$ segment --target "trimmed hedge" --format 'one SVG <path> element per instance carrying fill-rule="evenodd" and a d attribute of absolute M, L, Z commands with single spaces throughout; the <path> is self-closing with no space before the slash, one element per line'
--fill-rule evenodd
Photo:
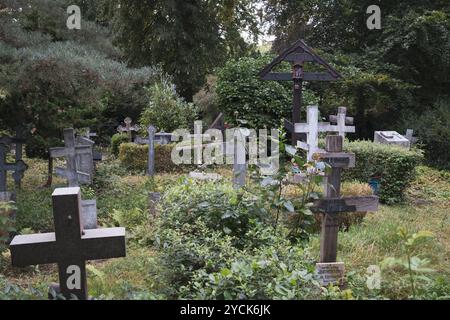
<path fill-rule="evenodd" d="M 119 158 L 122 166 L 126 167 L 128 169 L 136 171 L 146 171 L 148 167 L 148 145 L 139 145 L 132 143 L 122 143 L 119 148 Z M 171 159 L 171 154 L 174 147 L 173 143 L 168 145 L 155 145 L 155 172 L 169 172 L 180 171 L 181 167 L 173 163 Z"/>
<path fill-rule="evenodd" d="M 423 160 L 423 155 L 422 151 L 415 149 L 409 150 L 396 146 L 379 144 L 368 141 L 357 141 L 353 142 L 346 142 L 343 149 L 347 152 L 353 152 L 356 156 L 356 167 L 348 170 L 344 170 L 344 180 L 357 180 L 361 182 L 367 182 L 374 177 L 378 177 L 380 184 L 379 197 L 382 202 L 388 204 L 401 203 L 404 199 L 405 191 L 415 177 L 415 169 Z"/>
<path fill-rule="evenodd" d="M 119 149 L 121 144 L 124 143 L 129 143 L 129 138 L 128 134 L 122 133 L 116 133 L 118 134 L 114 134 L 111 139 L 111 153 L 116 156 L 118 156 L 120 151 Z"/>

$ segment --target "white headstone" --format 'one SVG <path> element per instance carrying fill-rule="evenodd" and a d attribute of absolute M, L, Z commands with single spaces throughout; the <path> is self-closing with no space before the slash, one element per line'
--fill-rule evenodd
<path fill-rule="evenodd" d="M 375 134 L 374 138 L 374 142 L 377 143 L 391 145 L 397 145 L 407 149 L 410 149 L 411 143 L 409 140 L 397 132 L 395 131 L 376 131 Z"/>

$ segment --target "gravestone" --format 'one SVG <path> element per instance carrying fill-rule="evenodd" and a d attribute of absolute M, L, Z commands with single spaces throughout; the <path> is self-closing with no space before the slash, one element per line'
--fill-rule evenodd
<path fill-rule="evenodd" d="M 13 267 L 25 267 L 30 265 L 49 264 L 58 264 L 59 282 L 59 292 L 67 299 L 76 298 L 80 300 L 88 299 L 85 262 L 89 260 L 101 260 L 126 256 L 125 233 L 125 228 L 116 228 L 85 230 L 82 224 L 81 211 L 82 205 L 80 187 L 56 189 L 52 195 L 55 232 L 51 233 L 16 236 L 10 244 L 11 258 Z"/>
<path fill-rule="evenodd" d="M 69 187 L 76 187 L 82 184 L 92 184 L 92 172 L 87 168 L 83 168 L 89 172 L 84 172 L 79 166 L 81 165 L 79 156 L 90 158 L 85 162 L 90 164 L 92 160 L 92 145 L 78 145 L 77 146 L 73 129 L 64 129 L 64 137 L 65 147 L 61 148 L 50 148 L 50 156 L 53 158 L 66 157 L 67 168 L 56 168 L 56 174 L 61 177 L 66 178 L 68 181 Z"/>
<path fill-rule="evenodd" d="M 0 145 L 0 192 L 7 192 L 7 171 L 13 171 L 12 175 L 14 179 L 16 187 L 20 187 L 21 181 L 23 177 L 24 173 L 28 168 L 28 167 L 23 160 L 17 160 L 13 163 L 7 162 L 7 154 L 10 149 L 10 144 L 13 140 L 10 138 L 1 138 Z"/>
<path fill-rule="evenodd" d="M 246 141 L 248 134 L 245 129 L 237 128 L 234 133 L 233 156 L 234 160 L 233 163 L 233 189 L 239 189 L 246 185 L 247 166 L 247 162 L 246 155 L 247 155 L 245 145 L 246 147 Z"/>
<path fill-rule="evenodd" d="M 139 131 L 139 127 L 136 125 L 132 125 L 132 119 L 128 117 L 124 119 L 124 122 L 125 126 L 120 125 L 117 129 L 118 132 L 123 133 L 127 133 L 129 141 L 129 142 L 133 142 L 135 133 Z"/>
<path fill-rule="evenodd" d="M 350 126 L 354 125 L 354 118 L 352 117 L 347 117 L 346 115 L 347 111 L 347 107 L 339 107 L 338 110 L 338 114 L 336 115 L 330 115 L 329 119 L 331 124 L 336 124 L 337 126 L 339 136 L 345 138 L 347 132 L 355 132 L 355 130 L 349 131 L 350 129 L 346 125 Z"/>
<path fill-rule="evenodd" d="M 97 204 L 96 200 L 82 200 L 82 221 L 84 229 L 95 229 L 98 227 L 97 216 Z"/>
<path fill-rule="evenodd" d="M 97 133 L 93 132 L 91 132 L 90 128 L 86 128 L 83 136 L 91 141 L 94 145 L 95 143 L 92 138 L 93 138 L 97 137 Z M 103 159 L 101 152 L 96 149 L 98 148 L 93 147 L 93 157 L 94 165 L 96 161 L 97 162 L 102 161 Z M 95 166 L 94 167 L 95 169 Z"/>
<path fill-rule="evenodd" d="M 346 123 L 349 123 L 351 118 L 346 118 L 346 108 L 341 107 L 337 116 L 333 120 L 339 124 L 333 125 L 328 122 L 319 122 L 319 111 L 318 106 L 309 106 L 307 109 L 307 123 L 295 123 L 295 133 L 306 133 L 307 137 L 306 143 L 299 141 L 298 146 L 299 148 L 307 151 L 307 160 L 312 162 L 314 154 L 324 152 L 319 147 L 319 133 L 330 132 L 336 132 L 343 136 L 347 133 L 355 133 L 355 126 L 346 126 Z"/>
<path fill-rule="evenodd" d="M 320 247 L 320 265 L 317 266 L 323 280 L 323 285 L 327 285 L 331 283 L 339 284 L 343 276 L 343 268 L 336 266 L 339 225 L 339 213 L 362 212 L 376 212 L 378 209 L 378 197 L 374 196 L 358 197 L 346 197 L 342 198 L 340 194 L 341 186 L 341 175 L 343 169 L 351 168 L 355 166 L 355 155 L 351 153 L 343 153 L 343 137 L 339 136 L 327 136 L 326 141 L 326 151 L 320 154 L 321 159 L 327 163 L 331 168 L 331 172 L 326 175 L 324 184 L 325 186 L 324 199 L 316 200 L 311 210 L 318 214 L 322 214 L 322 225 Z"/>
<path fill-rule="evenodd" d="M 402 135 L 395 131 L 376 131 L 375 134 L 374 138 L 374 142 L 377 143 L 391 145 L 395 145 L 408 149 L 410 149 L 411 143 L 408 139 L 402 136 Z"/>

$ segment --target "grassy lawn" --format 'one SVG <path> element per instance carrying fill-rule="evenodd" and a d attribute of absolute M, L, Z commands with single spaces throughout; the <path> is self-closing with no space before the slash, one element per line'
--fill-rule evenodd
<path fill-rule="evenodd" d="M 368 215 L 361 224 L 352 225 L 347 232 L 340 232 L 339 237 L 338 260 L 345 262 L 349 280 L 348 287 L 356 298 L 370 298 L 382 293 L 383 297 L 403 299 L 411 296 L 406 270 L 395 268 L 382 273 L 382 290 L 370 291 L 365 285 L 365 275 L 369 266 L 380 265 L 385 258 L 391 257 L 402 258 L 404 254 L 398 233 L 398 227 L 404 227 L 411 233 L 425 230 L 433 232 L 433 239 L 426 241 L 415 249 L 413 254 L 430 260 L 429 268 L 436 270 L 427 276 L 436 279 L 435 283 L 448 282 L 450 275 L 450 173 L 424 167 L 418 167 L 418 176 L 408 191 L 407 204 L 392 206 L 382 206 L 378 213 Z M 97 198 L 99 210 L 99 222 L 103 227 L 122 225 L 127 228 L 127 258 L 88 263 L 88 288 L 92 297 L 112 299 L 153 299 L 164 298 L 160 293 L 164 285 L 159 276 L 162 271 L 156 259 L 151 237 L 153 230 L 152 218 L 148 214 L 148 192 L 152 191 L 163 192 L 172 185 L 180 183 L 181 174 L 164 174 L 152 179 L 137 174 L 131 175 L 124 170 L 114 161 L 107 161 L 99 165 L 95 184 L 91 187 L 82 187 L 83 198 Z M 32 160 L 26 160 L 30 166 L 23 183 L 23 189 L 18 196 L 18 212 L 17 227 L 22 233 L 41 232 L 52 230 L 51 194 L 54 187 L 63 185 L 63 181 L 55 179 L 53 188 L 41 188 L 45 180 L 46 162 Z M 39 290 L 45 296 L 46 284 L 57 281 L 56 266 L 34 266 L 19 270 L 10 268 L 9 253 L 7 250 L 0 261 L 0 287 L 5 280 L 25 289 L 30 285 Z M 308 249 L 314 257 L 318 257 L 319 249 L 319 235 L 313 235 L 309 242 Z M 220 173 L 228 179 L 231 175 L 227 169 L 220 169 Z M 428 282 L 425 277 L 418 282 Z"/>

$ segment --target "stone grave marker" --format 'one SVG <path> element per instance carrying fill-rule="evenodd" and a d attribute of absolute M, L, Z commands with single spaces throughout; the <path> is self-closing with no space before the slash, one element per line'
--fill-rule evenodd
<path fill-rule="evenodd" d="M 346 133 L 352 131 L 354 134 L 355 130 L 350 130 L 348 126 L 346 125 L 353 126 L 354 124 L 354 118 L 352 117 L 347 117 L 346 115 L 347 111 L 347 107 L 339 107 L 338 110 L 338 114 L 336 115 L 330 115 L 330 123 L 332 124 L 336 124 L 337 126 L 339 136 L 346 137 Z"/>
<path fill-rule="evenodd" d="M 346 197 L 342 198 L 340 194 L 341 186 L 341 175 L 343 169 L 350 168 L 355 166 L 355 155 L 351 153 L 343 153 L 343 137 L 339 136 L 327 136 L 326 141 L 326 151 L 320 154 L 321 158 L 331 166 L 331 172 L 326 176 L 324 184 L 325 186 L 324 199 L 316 200 L 311 210 L 318 214 L 322 214 L 322 225 L 320 247 L 320 265 L 318 265 L 318 270 L 323 281 L 322 285 L 327 285 L 331 283 L 339 284 L 343 276 L 344 268 L 336 264 L 339 226 L 339 214 L 350 212 L 376 212 L 378 209 L 378 197 L 374 196 L 358 197 Z"/>
<path fill-rule="evenodd" d="M 91 159 L 86 162 L 91 163 L 92 159 L 92 145 L 78 145 L 77 146 L 73 129 L 64 129 L 64 137 L 65 147 L 61 148 L 50 148 L 50 156 L 53 158 L 66 157 L 67 168 L 56 168 L 56 173 L 58 176 L 66 178 L 68 181 L 69 187 L 76 187 L 80 184 L 92 184 L 92 172 L 83 172 L 81 168 L 78 167 L 80 164 L 78 156 L 83 155 Z"/>
<path fill-rule="evenodd" d="M 326 287 L 330 285 L 334 285 L 343 286 L 345 283 L 345 264 L 341 262 L 334 263 L 316 263 L 316 270 L 320 280 L 321 284 Z"/>
<path fill-rule="evenodd" d="M 350 118 L 346 118 L 346 108 L 341 107 L 336 118 L 332 117 L 338 124 L 334 125 L 328 122 L 319 122 L 319 111 L 318 106 L 309 106 L 307 110 L 307 123 L 295 123 L 295 133 L 306 133 L 307 137 L 306 143 L 304 142 L 298 141 L 298 148 L 308 151 L 307 158 L 308 161 L 312 161 L 314 154 L 324 152 L 318 147 L 319 141 L 319 133 L 330 132 L 338 132 L 341 136 L 345 136 L 345 133 L 355 133 L 355 126 L 346 126 L 346 123 L 350 123 Z"/>
<path fill-rule="evenodd" d="M 132 120 L 130 117 L 126 117 L 124 120 L 124 122 L 125 126 L 120 125 L 117 129 L 118 132 L 123 133 L 127 133 L 129 140 L 129 142 L 133 142 L 133 134 L 139 131 L 139 127 L 136 125 L 132 125 Z"/>
<path fill-rule="evenodd" d="M 90 175 L 90 180 L 93 181 L 95 170 L 93 151 L 95 142 L 87 138 L 79 135 L 76 139 L 76 146 L 86 146 L 90 147 L 90 153 L 88 149 L 85 150 L 88 152 L 78 153 L 76 156 L 77 165 L 77 169 L 82 172 L 86 173 Z"/>
<path fill-rule="evenodd" d="M 93 142 L 94 145 L 95 143 L 93 140 L 93 138 L 97 137 L 97 133 L 93 132 L 91 132 L 90 128 L 86 128 L 83 136 Z M 101 152 L 96 149 L 98 148 L 93 147 L 93 157 L 94 165 L 96 161 L 97 162 L 102 161 L 103 159 Z"/>
<path fill-rule="evenodd" d="M 11 258 L 13 267 L 25 267 L 31 265 L 58 263 L 59 277 L 59 292 L 67 299 L 76 298 L 80 300 L 88 299 L 85 262 L 89 260 L 100 260 L 126 256 L 125 233 L 125 228 L 115 228 L 88 230 L 83 229 L 81 214 L 81 192 L 79 187 L 65 188 L 56 189 L 52 195 L 55 232 L 51 233 L 16 236 L 10 244 Z"/>
<path fill-rule="evenodd" d="M 377 143 L 391 145 L 397 145 L 404 148 L 409 149 L 410 149 L 411 143 L 408 139 L 402 136 L 402 135 L 395 131 L 376 131 L 375 134 L 374 138 L 374 142 Z"/>

